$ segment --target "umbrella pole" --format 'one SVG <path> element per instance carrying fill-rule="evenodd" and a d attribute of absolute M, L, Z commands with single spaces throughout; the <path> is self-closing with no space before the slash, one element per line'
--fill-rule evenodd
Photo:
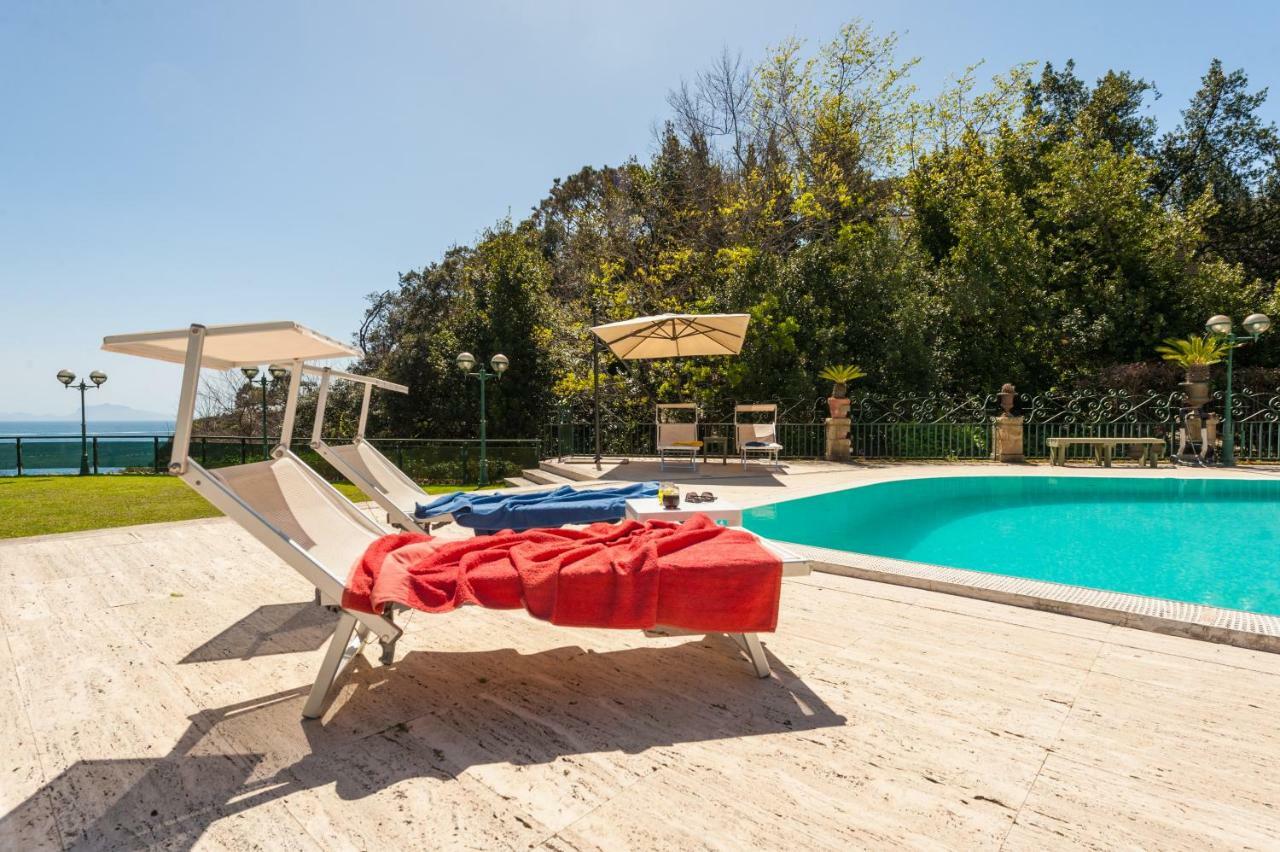
<path fill-rule="evenodd" d="M 592 338 L 593 342 L 592 359 L 593 365 L 593 401 L 594 423 L 594 461 L 597 471 L 602 470 L 600 412 L 599 385 L 599 338 L 593 334 Z M 592 325 L 597 325 L 596 313 L 593 305 L 593 314 Z"/>

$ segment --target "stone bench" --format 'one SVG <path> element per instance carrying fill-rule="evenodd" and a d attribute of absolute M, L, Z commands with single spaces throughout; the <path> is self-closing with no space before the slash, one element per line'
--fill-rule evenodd
<path fill-rule="evenodd" d="M 1065 465 L 1068 451 L 1072 445 L 1092 446 L 1095 463 L 1110 468 L 1115 455 L 1116 447 L 1120 445 L 1141 445 L 1142 451 L 1140 463 L 1155 468 L 1166 444 L 1165 439 L 1152 437 L 1056 437 L 1046 439 L 1051 466 Z"/>

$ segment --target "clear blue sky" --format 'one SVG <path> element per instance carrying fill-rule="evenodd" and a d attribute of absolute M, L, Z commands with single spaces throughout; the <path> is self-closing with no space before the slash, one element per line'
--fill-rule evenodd
<path fill-rule="evenodd" d="M 175 408 L 177 368 L 97 351 L 104 334 L 209 323 L 291 318 L 347 340 L 359 323 L 365 293 L 395 285 L 397 272 L 423 265 L 509 212 L 522 217 L 557 175 L 650 153 L 667 91 L 728 47 L 753 60 L 786 36 L 824 41 L 853 16 L 902 34 L 902 53 L 923 58 L 914 80 L 928 96 L 967 64 L 984 58 L 991 73 L 1023 61 L 1075 61 L 1088 80 L 1115 66 L 1155 81 L 1163 95 L 1152 109 L 1167 130 L 1215 55 L 1274 91 L 1267 117 L 1280 120 L 1280 7 L 1273 2 L 886 2 L 778 0 L 488 3 L 186 2 L 11 0 L 0 6 L 0 379 L 0 411 L 66 412 L 75 402 L 53 379 L 58 368 L 106 370 L 112 377 L 96 400 L 167 412 Z"/>

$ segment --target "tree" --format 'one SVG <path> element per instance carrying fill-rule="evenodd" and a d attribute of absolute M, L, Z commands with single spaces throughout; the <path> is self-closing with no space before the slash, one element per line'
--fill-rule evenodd
<path fill-rule="evenodd" d="M 1262 279 L 1270 293 L 1280 278 L 1280 136 L 1274 123 L 1265 123 L 1258 113 L 1267 98 L 1267 89 L 1249 92 L 1247 75 L 1241 69 L 1225 73 L 1221 61 L 1214 58 L 1188 108 L 1182 112 L 1182 124 L 1160 139 L 1159 168 L 1154 181 L 1164 201 L 1184 211 L 1208 194 L 1218 207 L 1206 224 L 1205 250 L 1230 262 L 1243 264 L 1246 277 Z"/>

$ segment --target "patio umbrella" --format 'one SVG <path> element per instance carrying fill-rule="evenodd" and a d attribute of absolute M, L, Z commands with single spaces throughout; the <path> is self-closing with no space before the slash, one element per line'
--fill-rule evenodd
<path fill-rule="evenodd" d="M 737 355 L 742 347 L 750 317 L 746 314 L 661 314 L 594 326 L 591 330 L 597 340 L 606 344 L 616 356 L 625 360 L 651 359 L 694 356 Z M 600 422 L 597 343 L 593 348 L 593 390 L 595 445 L 595 464 L 600 468 Z"/>
<path fill-rule="evenodd" d="M 664 314 L 621 321 L 593 327 L 592 332 L 620 358 L 628 360 L 696 356 L 735 355 L 741 351 L 749 321 L 748 314 Z"/>

